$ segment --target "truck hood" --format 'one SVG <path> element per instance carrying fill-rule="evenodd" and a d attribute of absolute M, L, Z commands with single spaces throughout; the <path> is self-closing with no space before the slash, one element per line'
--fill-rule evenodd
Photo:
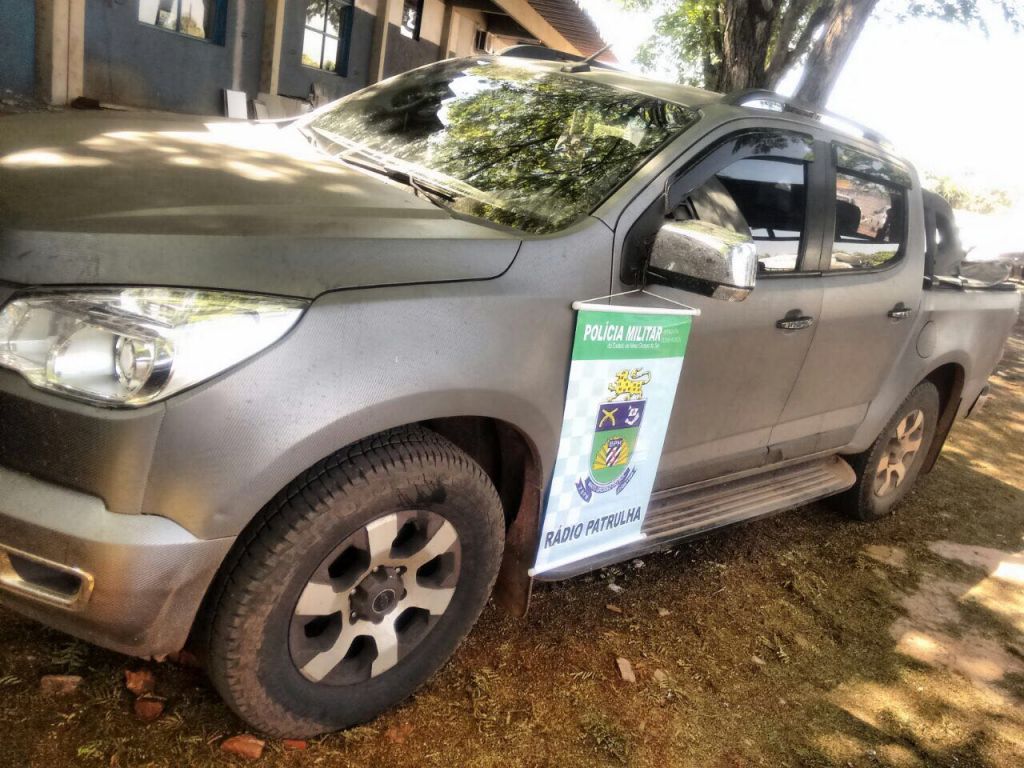
<path fill-rule="evenodd" d="M 521 242 L 514 234 L 458 217 L 401 186 L 347 167 L 319 154 L 293 126 L 140 113 L 71 112 L 60 115 L 39 114 L 0 118 L 0 280 L 20 284 L 100 284 L 174 285 L 260 291 L 311 297 L 328 290 L 361 286 L 490 278 L 506 270 Z"/>

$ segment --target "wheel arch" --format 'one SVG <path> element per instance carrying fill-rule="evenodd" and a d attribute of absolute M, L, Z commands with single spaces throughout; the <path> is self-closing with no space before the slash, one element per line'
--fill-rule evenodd
<path fill-rule="evenodd" d="M 520 428 L 506 421 L 490 416 L 449 416 L 410 422 L 374 432 L 342 445 L 298 472 L 284 484 L 278 492 L 299 481 L 321 462 L 359 442 L 396 429 L 424 427 L 436 432 L 465 452 L 484 469 L 498 490 L 506 520 L 506 538 L 501 567 L 494 591 L 495 600 L 513 615 L 524 616 L 527 610 L 533 581 L 527 572 L 538 542 L 541 490 L 543 473 L 540 454 L 533 440 Z M 265 525 L 278 494 L 276 493 L 245 524 L 231 549 L 223 560 L 207 591 L 193 626 L 192 635 L 203 632 L 212 610 L 218 583 L 237 560 L 237 553 L 251 541 L 258 529 Z M 203 641 L 191 644 L 202 648 Z"/>
<path fill-rule="evenodd" d="M 495 418 L 479 416 L 459 416 L 424 421 L 420 424 L 441 434 L 468 454 L 483 467 L 499 492 L 507 523 L 505 547 L 500 571 L 493 595 L 501 606 L 514 615 L 523 617 L 527 613 L 533 582 L 528 573 L 539 539 L 543 475 L 540 455 L 535 444 L 525 433 L 510 423 Z"/>
<path fill-rule="evenodd" d="M 923 380 L 934 384 L 939 392 L 940 402 L 940 411 L 936 429 L 936 436 L 931 445 L 921 469 L 922 474 L 930 472 L 936 462 L 960 408 L 961 397 L 966 379 L 966 372 L 963 366 L 956 362 L 947 362 L 933 369 Z"/>

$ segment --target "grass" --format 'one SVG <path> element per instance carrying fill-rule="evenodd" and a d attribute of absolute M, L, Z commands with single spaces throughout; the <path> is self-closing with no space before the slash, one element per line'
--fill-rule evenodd
<path fill-rule="evenodd" d="M 991 580 L 984 569 L 936 554 L 928 545 L 939 540 L 1009 552 L 1021 552 L 1024 532 L 1024 324 L 1020 326 L 993 385 L 994 400 L 980 419 L 958 424 L 936 468 L 894 515 L 872 525 L 850 522 L 822 503 L 721 533 L 606 572 L 538 588 L 531 616 L 518 622 L 490 608 L 454 659 L 414 698 L 370 724 L 312 741 L 305 752 L 288 752 L 272 741 L 258 764 L 268 766 L 630 766 L 731 767 L 910 766 L 1005 767 L 1024 764 L 1024 619 L 997 601 L 974 598 Z M 77 642 L 4 611 L 0 616 L 0 766 L 63 768 L 67 766 L 230 766 L 241 762 L 218 751 L 221 739 L 247 730 L 217 698 L 200 671 L 152 663 L 168 713 L 154 724 L 138 723 L 123 685 L 123 669 L 145 664 Z M 41 674 L 70 672 L 85 677 L 80 692 L 67 698 L 46 700 L 37 693 Z M 907 553 L 904 571 L 876 562 L 862 552 L 870 544 L 896 547 Z M 614 666 L 617 655 L 631 659 L 638 683 L 622 683 Z M 941 656 L 942 643 L 961 643 L 966 650 L 953 663 Z M 998 663 L 969 656 L 987 648 Z M 609 580 L 626 588 L 621 595 L 608 591 Z"/>

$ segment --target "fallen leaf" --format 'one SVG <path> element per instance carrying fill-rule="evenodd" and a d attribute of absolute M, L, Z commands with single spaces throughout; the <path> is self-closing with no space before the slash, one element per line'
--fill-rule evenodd
<path fill-rule="evenodd" d="M 612 604 L 607 604 L 606 609 L 614 613 L 621 614 L 622 612 L 622 608 L 616 605 Z"/>

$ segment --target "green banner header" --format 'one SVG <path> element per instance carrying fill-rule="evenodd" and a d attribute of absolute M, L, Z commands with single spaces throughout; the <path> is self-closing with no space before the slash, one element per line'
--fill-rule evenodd
<path fill-rule="evenodd" d="M 687 315 L 592 311 L 581 309 L 578 314 L 573 355 L 573 360 L 625 359 L 683 357 L 693 318 Z"/>

